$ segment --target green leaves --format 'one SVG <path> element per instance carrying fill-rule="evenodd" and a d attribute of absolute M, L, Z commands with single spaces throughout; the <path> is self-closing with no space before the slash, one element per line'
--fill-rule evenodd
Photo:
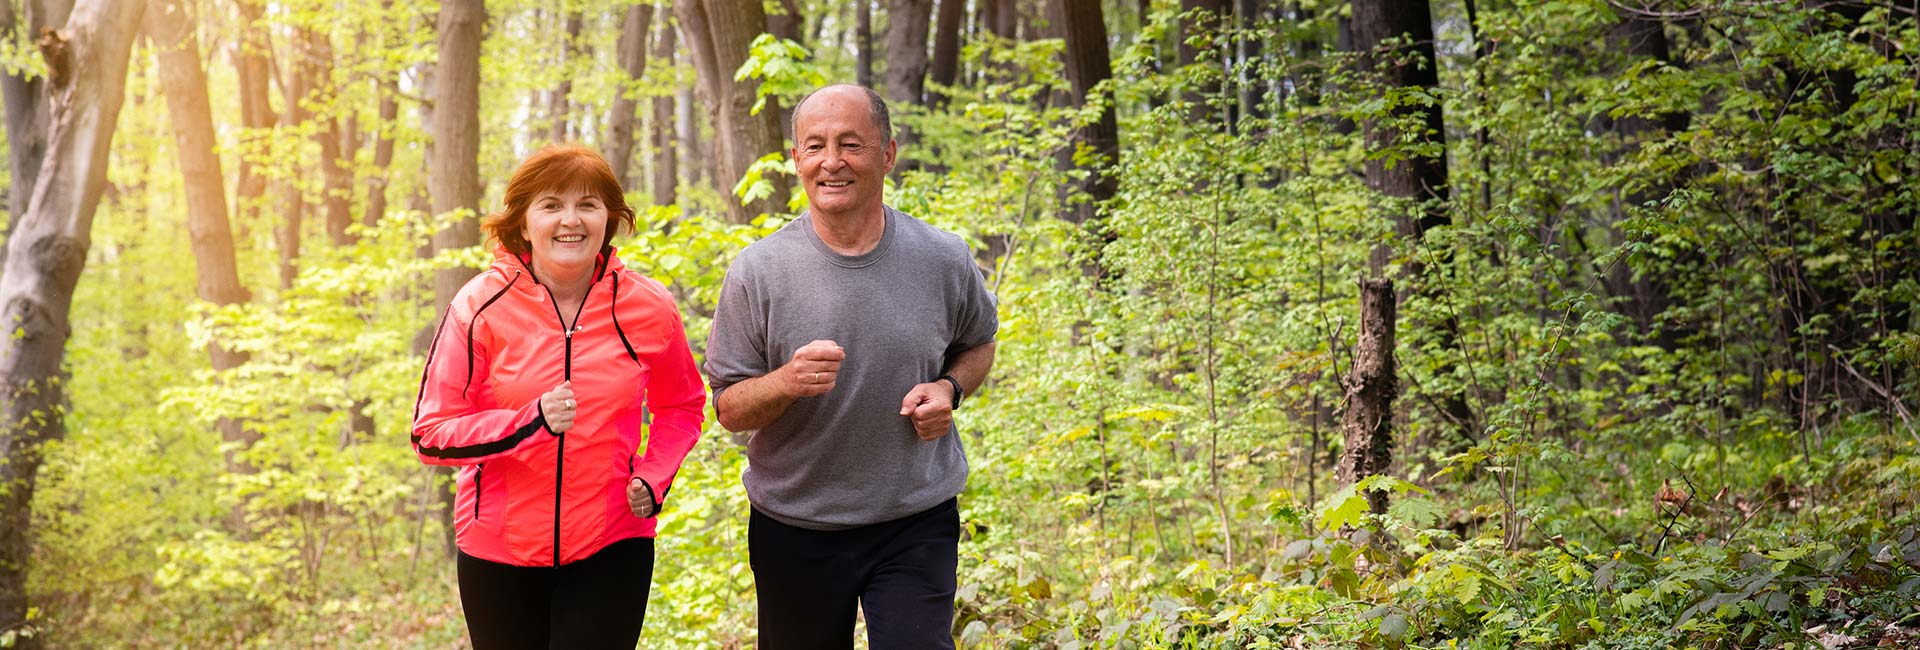
<path fill-rule="evenodd" d="M 756 90 L 756 100 L 750 109 L 750 114 L 757 115 L 764 109 L 768 98 L 794 99 L 826 83 L 826 75 L 810 60 L 811 54 L 806 47 L 791 40 L 777 38 L 771 34 L 761 34 L 752 41 L 746 60 L 733 74 L 734 81 L 756 79 L 761 81 Z"/>

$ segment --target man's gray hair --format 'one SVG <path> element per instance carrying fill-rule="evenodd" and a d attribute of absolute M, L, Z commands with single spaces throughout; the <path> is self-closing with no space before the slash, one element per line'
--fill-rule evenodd
<path fill-rule="evenodd" d="M 834 84 L 817 89 L 798 101 L 789 115 L 788 137 L 797 141 L 797 119 L 807 101 L 820 92 L 837 87 L 851 87 L 860 89 L 868 98 L 873 121 L 879 126 L 885 139 L 891 141 L 894 136 L 891 126 L 889 111 L 884 99 L 872 89 L 854 84 Z"/>

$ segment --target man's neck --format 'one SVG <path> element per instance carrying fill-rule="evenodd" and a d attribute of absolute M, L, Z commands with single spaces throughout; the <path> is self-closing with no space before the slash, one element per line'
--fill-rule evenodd
<path fill-rule="evenodd" d="M 871 252 L 879 244 L 885 233 L 886 218 L 884 206 L 876 206 L 872 209 L 849 215 L 830 215 L 815 211 L 811 213 L 814 232 L 829 248 L 842 255 L 855 256 Z"/>

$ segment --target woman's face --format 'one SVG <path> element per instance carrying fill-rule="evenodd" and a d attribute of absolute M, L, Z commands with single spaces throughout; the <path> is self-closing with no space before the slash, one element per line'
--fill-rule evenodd
<path fill-rule="evenodd" d="M 553 190 L 542 191 L 528 206 L 522 235 L 529 243 L 536 272 L 549 278 L 571 276 L 591 270 L 605 238 L 608 218 L 606 203 L 599 196 L 580 190 Z"/>

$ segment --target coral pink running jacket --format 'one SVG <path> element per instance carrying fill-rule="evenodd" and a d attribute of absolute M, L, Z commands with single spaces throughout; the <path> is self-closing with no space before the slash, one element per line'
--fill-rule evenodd
<path fill-rule="evenodd" d="M 565 323 L 548 290 L 534 281 L 527 262 L 497 247 L 492 267 L 467 283 L 450 305 L 430 348 L 414 413 L 412 443 L 426 464 L 459 466 L 455 520 L 457 545 L 467 554 L 493 562 L 525 566 L 556 566 L 584 559 L 617 540 L 655 536 L 656 520 L 632 515 L 625 492 L 631 476 L 643 478 L 663 503 L 678 470 L 702 430 L 705 389 L 693 362 L 676 306 L 663 285 L 626 269 L 610 246 L 604 251 L 577 321 Z M 537 398 L 569 379 L 576 395 L 576 418 L 570 430 L 558 435 L 547 429 Z M 636 455 L 649 423 L 644 455 Z"/>

